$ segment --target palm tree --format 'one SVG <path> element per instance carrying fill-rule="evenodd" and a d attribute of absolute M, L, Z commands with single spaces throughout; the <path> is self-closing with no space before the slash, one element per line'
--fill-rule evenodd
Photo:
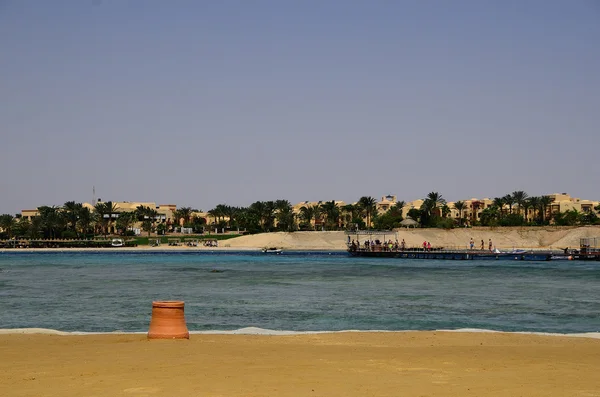
<path fill-rule="evenodd" d="M 371 228 L 371 218 L 372 214 L 376 211 L 376 203 L 377 203 L 376 199 L 370 196 L 364 196 L 359 199 L 357 204 L 364 214 L 365 214 L 367 222 L 366 221 L 367 228 Z"/>
<path fill-rule="evenodd" d="M 500 215 L 503 215 L 504 213 L 504 207 L 507 203 L 505 201 L 504 197 L 497 197 L 493 199 L 493 206 L 495 206 L 498 208 Z"/>
<path fill-rule="evenodd" d="M 26 236 L 28 235 L 31 228 L 31 222 L 26 218 L 22 218 L 24 217 L 17 218 L 15 215 L 15 222 L 18 218 L 19 220 L 15 224 L 13 230 L 13 234 L 16 236 Z"/>
<path fill-rule="evenodd" d="M 137 219 L 137 215 L 135 211 L 129 211 L 125 212 L 121 212 L 118 217 L 116 222 L 116 226 L 122 235 L 125 235 L 130 227 L 134 224 Z"/>
<path fill-rule="evenodd" d="M 224 215 L 222 211 L 222 208 L 217 205 L 216 207 L 208 211 L 208 215 L 212 217 L 214 219 L 213 224 L 218 224 L 222 216 Z"/>
<path fill-rule="evenodd" d="M 41 206 L 43 207 L 38 207 L 38 211 L 40 219 L 40 225 L 44 234 L 46 238 L 54 238 L 58 237 L 58 234 L 62 227 L 66 223 L 59 208 L 54 206 Z"/>
<path fill-rule="evenodd" d="M 225 216 L 228 217 L 228 224 L 230 228 L 238 227 L 239 230 L 239 216 L 241 212 L 241 209 L 237 207 L 231 206 L 226 206 L 225 212 Z"/>
<path fill-rule="evenodd" d="M 16 220 L 12 215 L 8 214 L 2 214 L 4 215 L 0 215 L 0 227 L 7 235 L 9 240 L 13 237 L 13 232 L 16 227 Z"/>
<path fill-rule="evenodd" d="M 339 227 L 339 223 L 340 211 L 339 206 L 333 201 L 328 201 L 321 205 L 321 208 L 326 218 L 326 224 L 331 230 L 335 230 Z"/>
<path fill-rule="evenodd" d="M 275 209 L 278 211 L 282 211 L 287 210 L 292 208 L 292 207 L 291 203 L 287 200 L 281 199 L 274 201 Z"/>
<path fill-rule="evenodd" d="M 446 218 L 451 212 L 451 210 L 447 204 L 443 204 L 441 208 L 441 213 L 443 218 Z"/>
<path fill-rule="evenodd" d="M 406 205 L 405 201 L 398 201 L 389 209 L 392 211 L 399 213 L 399 215 L 402 215 L 403 211 L 403 209 Z"/>
<path fill-rule="evenodd" d="M 534 209 L 533 210 L 533 214 L 534 220 L 537 218 L 541 218 L 541 212 L 539 211 L 540 205 L 540 197 L 536 196 L 533 196 L 528 198 L 527 202 L 529 203 L 530 208 Z M 538 211 L 537 217 L 536 218 L 536 211 Z"/>
<path fill-rule="evenodd" d="M 274 226 L 275 216 L 275 202 L 271 201 L 261 202 L 263 201 L 258 201 L 250 205 L 248 209 L 250 216 L 258 220 L 259 225 L 263 232 L 271 231 Z"/>
<path fill-rule="evenodd" d="M 461 226 L 462 226 L 463 220 L 462 214 L 463 212 L 467 207 L 464 201 L 458 201 L 454 203 L 454 209 L 456 209 L 459 213 L 459 221 Z"/>
<path fill-rule="evenodd" d="M 431 223 L 431 219 L 434 215 L 439 216 L 441 215 L 441 211 L 438 212 L 437 208 L 442 206 L 446 204 L 446 202 L 440 194 L 436 192 L 430 192 L 427 196 L 423 201 L 420 209 L 421 211 L 421 215 L 420 220 L 423 227 Z"/>
<path fill-rule="evenodd" d="M 289 232 L 296 230 L 295 215 L 291 205 L 278 209 L 276 214 L 277 224 L 278 229 Z"/>
<path fill-rule="evenodd" d="M 532 207 L 531 202 L 529 199 L 527 199 L 522 203 L 522 207 L 524 212 L 524 218 L 527 223 L 529 220 L 529 209 Z"/>
<path fill-rule="evenodd" d="M 32 216 L 30 223 L 31 223 L 28 232 L 28 237 L 33 239 L 38 238 L 39 238 L 42 232 L 42 220 L 41 216 L 34 216 L 33 218 Z"/>
<path fill-rule="evenodd" d="M 93 222 L 93 217 L 92 213 L 89 208 L 82 206 L 78 211 L 78 217 L 77 226 L 79 226 L 79 230 L 85 235 L 91 227 Z"/>
<path fill-rule="evenodd" d="M 354 220 L 357 216 L 357 214 L 359 211 L 357 207 L 351 204 L 346 204 L 348 205 L 344 205 L 341 209 L 341 214 L 343 225 L 346 229 L 350 229 L 352 226 Z"/>
<path fill-rule="evenodd" d="M 80 203 L 76 203 L 75 201 L 69 201 L 64 203 L 62 210 L 66 221 L 67 221 L 67 225 L 73 232 L 77 232 L 77 223 L 80 211 L 80 210 L 84 206 Z"/>
<path fill-rule="evenodd" d="M 183 207 L 179 209 L 179 213 L 180 217 L 184 220 L 184 225 L 190 223 L 192 214 L 192 213 L 196 211 L 190 207 Z"/>
<path fill-rule="evenodd" d="M 546 222 L 545 221 L 545 216 L 547 212 L 548 207 L 550 206 L 553 201 L 551 197 L 546 195 L 545 195 L 540 197 L 540 207 L 542 215 L 542 223 Z"/>
<path fill-rule="evenodd" d="M 512 208 L 515 203 L 515 200 L 513 196 L 509 194 L 507 195 L 506 195 L 502 198 L 505 204 L 509 206 L 509 214 L 512 214 Z"/>
<path fill-rule="evenodd" d="M 515 203 L 517 204 L 518 208 L 518 213 L 520 214 L 523 207 L 523 205 L 528 197 L 527 193 L 523 191 L 515 191 L 512 193 L 512 197 Z"/>
<path fill-rule="evenodd" d="M 108 210 L 107 203 L 99 202 L 94 207 L 94 213 L 96 220 L 96 226 L 100 226 L 102 234 L 106 237 L 108 230 L 108 222 L 109 224 L 108 217 Z"/>
<path fill-rule="evenodd" d="M 288 231 L 292 231 L 294 225 L 295 215 L 294 216 L 291 203 L 287 200 L 279 199 L 274 202 L 275 214 L 275 218 L 277 221 L 277 228 L 281 230 Z"/>
<path fill-rule="evenodd" d="M 429 200 L 433 205 L 433 209 L 437 208 L 446 204 L 446 200 L 442 197 L 442 195 L 437 192 L 430 192 L 427 196 L 426 200 Z"/>
<path fill-rule="evenodd" d="M 318 213 L 318 206 L 314 205 L 309 205 L 307 206 L 302 206 L 300 209 L 300 219 L 306 224 L 314 228 L 312 221 L 317 219 Z"/>
<path fill-rule="evenodd" d="M 142 220 L 142 229 L 148 233 L 149 237 L 154 229 L 154 225 L 158 216 L 158 211 L 153 208 L 143 206 L 139 205 L 136 209 L 135 213 L 138 219 Z"/>
<path fill-rule="evenodd" d="M 180 226 L 180 222 L 183 217 L 181 211 L 181 209 L 177 209 L 173 211 L 172 212 L 173 222 L 175 226 L 175 227 Z"/>
<path fill-rule="evenodd" d="M 111 201 L 107 201 L 109 202 L 106 202 L 106 206 L 108 217 L 108 226 L 110 227 L 114 221 L 118 216 L 118 206 Z"/>
<path fill-rule="evenodd" d="M 274 201 L 265 201 L 264 204 L 262 216 L 261 215 L 263 226 L 263 231 L 271 231 L 274 227 L 276 206 Z"/>

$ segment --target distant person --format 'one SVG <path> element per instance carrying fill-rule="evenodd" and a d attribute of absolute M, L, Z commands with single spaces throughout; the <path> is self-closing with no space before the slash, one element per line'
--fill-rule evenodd
<path fill-rule="evenodd" d="M 482 238 L 481 243 L 481 248 L 480 248 L 483 252 L 484 248 L 484 241 Z"/>
<path fill-rule="evenodd" d="M 403 250 L 404 252 L 406 245 L 404 238 L 403 240 L 402 238 L 401 246 L 401 250 Z"/>
<path fill-rule="evenodd" d="M 427 242 L 427 250 L 430 251 L 431 251 L 431 243 L 429 242 Z"/>
<path fill-rule="evenodd" d="M 474 241 L 472 237 L 470 240 L 470 249 L 473 250 L 474 248 Z"/>
<path fill-rule="evenodd" d="M 427 243 L 425 240 L 422 245 L 423 246 L 423 250 L 425 251 L 427 247 Z"/>
<path fill-rule="evenodd" d="M 489 240 L 488 246 L 490 253 L 492 250 L 493 244 L 491 238 Z"/>

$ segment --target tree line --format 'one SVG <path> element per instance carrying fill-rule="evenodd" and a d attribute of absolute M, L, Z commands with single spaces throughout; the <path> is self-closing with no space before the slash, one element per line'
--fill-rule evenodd
<path fill-rule="evenodd" d="M 132 211 L 120 211 L 117 204 L 109 201 L 97 203 L 92 209 L 70 200 L 62 206 L 38 206 L 38 215 L 29 220 L 18 215 L 0 214 L 0 238 L 88 238 L 98 235 L 118 234 L 123 235 L 133 234 L 130 228 L 139 223 L 143 232 L 162 234 L 171 232 L 181 224 L 197 233 L 214 228 L 218 231 L 229 230 L 242 230 L 249 233 L 280 231 L 290 232 L 300 230 L 343 230 L 371 228 L 385 230 L 401 227 L 406 205 L 405 201 L 398 201 L 384 212 L 378 213 L 376 198 L 364 195 L 354 204 L 338 205 L 335 200 L 303 205 L 297 214 L 288 200 L 257 201 L 246 207 L 238 207 L 221 204 L 207 212 L 214 221 L 207 225 L 207 219 L 198 215 L 200 211 L 187 206 L 174 211 L 171 221 L 159 218 L 159 213 L 153 208 L 141 206 Z M 600 219 L 594 211 L 581 212 L 574 209 L 554 214 L 549 210 L 553 200 L 548 196 L 529 196 L 523 191 L 516 191 L 501 197 L 494 198 L 491 205 L 484 208 L 485 203 L 473 200 L 469 205 L 463 201 L 454 202 L 451 209 L 440 193 L 432 192 L 427 195 L 419 208 L 409 208 L 406 215 L 423 227 L 449 228 L 467 226 L 529 226 L 554 224 L 567 226 L 600 224 Z M 452 209 L 458 212 L 458 217 L 451 217 Z M 593 209 L 600 213 L 600 205 Z M 470 217 L 466 214 L 480 214 Z"/>
<path fill-rule="evenodd" d="M 368 227 L 372 225 L 377 211 L 377 201 L 372 197 L 363 196 L 356 204 L 351 204 L 340 206 L 334 201 L 328 201 L 303 205 L 296 214 L 289 200 L 257 201 L 246 207 L 235 207 L 221 203 L 207 213 L 216 220 L 214 225 L 217 229 L 242 230 L 252 233 L 278 231 L 285 231 L 289 232 L 301 230 L 307 231 L 312 230 L 342 230 L 354 227 Z"/>
<path fill-rule="evenodd" d="M 452 218 L 448 216 L 452 212 L 442 195 L 436 192 L 429 193 L 419 209 L 413 208 L 408 211 L 407 215 L 418 222 L 423 227 L 436 227 L 449 228 L 468 225 L 473 226 L 539 226 L 552 224 L 560 226 L 593 225 L 600 224 L 600 219 L 596 213 L 600 211 L 600 205 L 595 206 L 593 211 L 580 212 L 576 208 L 556 213 L 551 212 L 552 197 L 548 196 L 530 196 L 524 191 L 515 191 L 504 196 L 494 198 L 490 206 L 481 201 L 472 201 L 469 206 L 464 200 L 453 203 L 453 209 L 458 212 L 458 218 Z M 467 217 L 468 212 L 471 216 Z"/>
<path fill-rule="evenodd" d="M 68 201 L 62 206 L 42 206 L 37 208 L 38 214 L 30 219 L 23 218 L 20 213 L 14 216 L 7 214 L 0 215 L 1 238 L 55 239 L 60 238 L 68 239 L 83 238 L 91 238 L 97 235 L 119 234 L 124 235 L 133 235 L 131 228 L 136 224 L 141 224 L 141 229 L 149 234 L 153 232 L 164 234 L 170 226 L 165 222 L 161 222 L 158 211 L 154 208 L 139 205 L 134 211 L 120 211 L 117 205 L 110 201 L 97 203 L 92 209 L 74 201 Z M 194 211 L 190 208 L 182 208 L 175 212 L 181 218 Z"/>

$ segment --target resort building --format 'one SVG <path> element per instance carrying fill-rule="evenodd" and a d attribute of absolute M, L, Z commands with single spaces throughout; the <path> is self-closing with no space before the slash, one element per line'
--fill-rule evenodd
<path fill-rule="evenodd" d="M 394 195 L 388 195 L 382 197 L 381 201 L 377 202 L 376 204 L 377 212 L 380 213 L 385 213 L 397 203 L 397 197 Z"/>
<path fill-rule="evenodd" d="M 493 200 L 486 198 L 480 199 L 474 198 L 465 200 L 461 200 L 464 204 L 464 209 L 461 211 L 457 210 L 455 206 L 455 202 L 448 202 L 447 204 L 450 210 L 450 216 L 454 219 L 460 219 L 461 217 L 467 221 L 467 223 L 471 223 L 480 220 L 483 210 L 493 205 Z"/>
<path fill-rule="evenodd" d="M 31 221 L 33 217 L 35 217 L 39 215 L 39 213 L 37 209 L 30 209 L 26 210 L 22 210 L 21 213 L 21 219 L 25 219 L 26 220 Z"/>
<path fill-rule="evenodd" d="M 579 198 L 575 198 L 566 193 L 555 193 L 548 195 L 552 201 L 550 205 L 549 212 L 551 215 L 570 210 L 575 210 L 579 212 L 586 213 L 595 212 L 595 207 L 600 206 L 600 201 L 583 200 Z"/>
<path fill-rule="evenodd" d="M 169 226 L 173 221 L 173 213 L 177 208 L 175 204 L 160 204 L 158 205 L 154 202 L 139 202 L 123 201 L 119 202 L 113 201 L 114 213 L 104 215 L 105 218 L 110 218 L 114 220 L 118 218 L 120 213 L 135 211 L 138 207 L 147 207 L 157 211 L 157 215 L 155 218 L 155 223 L 164 223 Z M 21 218 L 31 221 L 33 217 L 39 216 L 39 212 L 38 209 L 32 210 L 21 210 Z M 82 206 L 89 209 L 90 211 L 94 211 L 95 206 L 89 203 L 83 203 Z M 108 233 L 115 233 L 115 225 L 113 224 L 109 226 Z M 141 222 L 137 222 L 133 227 L 139 229 Z M 102 203 L 102 199 L 98 199 L 96 203 Z"/>

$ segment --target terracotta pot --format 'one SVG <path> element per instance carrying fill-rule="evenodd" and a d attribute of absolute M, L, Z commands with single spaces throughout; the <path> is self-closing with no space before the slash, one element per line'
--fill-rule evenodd
<path fill-rule="evenodd" d="M 148 334 L 148 339 L 189 339 L 189 332 L 186 325 L 184 314 L 184 301 L 154 301 L 152 304 L 152 314 Z"/>

